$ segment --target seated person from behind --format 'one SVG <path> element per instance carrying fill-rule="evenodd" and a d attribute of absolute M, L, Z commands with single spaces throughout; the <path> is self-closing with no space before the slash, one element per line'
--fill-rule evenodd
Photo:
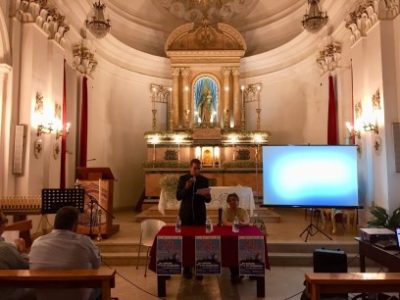
<path fill-rule="evenodd" d="M 97 269 L 101 262 L 99 250 L 89 237 L 76 233 L 79 215 L 79 209 L 67 206 L 58 210 L 56 215 L 52 232 L 35 240 L 32 246 L 30 254 L 30 268 L 34 270 L 37 269 Z M 54 299 L 59 300 L 66 299 L 81 300 L 96 299 L 99 294 L 97 290 L 91 289 L 68 289 L 62 290 L 58 289 L 50 290 L 43 290 L 41 289 L 36 291 L 38 300 L 50 300 Z"/>
<path fill-rule="evenodd" d="M 238 218 L 240 226 L 244 226 L 249 225 L 250 221 L 249 215 L 248 214 L 246 210 L 239 207 L 238 208 L 239 202 L 239 198 L 237 194 L 236 193 L 232 193 L 227 196 L 227 199 L 228 207 L 224 209 L 223 214 L 223 224 L 227 226 L 231 226 L 233 223 L 236 217 Z"/>
<path fill-rule="evenodd" d="M 20 240 L 16 240 L 15 243 L 9 243 L 4 240 L 1 236 L 5 230 L 7 220 L 4 214 L 0 212 L 0 270 L 24 269 L 28 269 L 29 265 L 27 257 L 21 254 L 25 249 L 24 242 Z M 27 289 L 5 288 L 0 288 L 0 299 L 5 300 L 10 300 L 35 299 L 33 295 L 33 291 Z"/>

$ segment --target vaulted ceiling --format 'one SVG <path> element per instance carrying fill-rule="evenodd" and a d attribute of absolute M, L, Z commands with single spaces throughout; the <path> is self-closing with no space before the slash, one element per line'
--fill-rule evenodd
<path fill-rule="evenodd" d="M 112 22 L 111 34 L 123 43 L 135 49 L 158 56 L 165 56 L 164 44 L 168 36 L 176 27 L 188 21 L 177 17 L 169 11 L 169 4 L 174 0 L 136 0 L 132 1 L 122 0 L 106 0 L 107 12 Z M 280 46 L 291 40 L 302 32 L 301 19 L 306 10 L 306 0 L 245 0 L 245 5 L 226 22 L 240 31 L 244 37 L 248 46 L 246 56 L 262 53 Z M 94 0 L 85 0 L 83 1 L 69 1 L 65 3 L 78 16 L 83 19 L 88 12 Z"/>

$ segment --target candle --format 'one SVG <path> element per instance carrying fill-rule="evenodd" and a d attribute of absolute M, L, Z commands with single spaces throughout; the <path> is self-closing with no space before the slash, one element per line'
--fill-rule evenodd
<path fill-rule="evenodd" d="M 99 188 L 98 201 L 100 204 L 101 198 L 101 177 L 99 180 Z"/>

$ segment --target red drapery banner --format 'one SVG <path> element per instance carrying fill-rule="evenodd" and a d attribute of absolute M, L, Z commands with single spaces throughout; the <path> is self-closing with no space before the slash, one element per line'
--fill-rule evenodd
<path fill-rule="evenodd" d="M 61 158 L 60 179 L 60 188 L 65 188 L 66 180 L 66 156 L 67 138 L 66 134 L 67 134 L 66 130 L 67 116 L 67 110 L 66 89 L 66 62 L 64 59 L 63 85 L 63 91 L 62 112 L 62 125 L 61 150 Z"/>
<path fill-rule="evenodd" d="M 88 99 L 87 80 L 87 76 L 83 77 L 82 88 L 82 97 L 81 112 L 80 141 L 79 166 L 82 167 L 86 167 L 87 161 L 87 147 L 88 125 Z"/>
<path fill-rule="evenodd" d="M 337 119 L 337 115 L 336 98 L 335 94 L 334 79 L 330 74 L 329 79 L 329 97 L 328 118 L 328 124 L 327 141 L 328 145 L 337 145 L 338 143 L 338 138 Z"/>

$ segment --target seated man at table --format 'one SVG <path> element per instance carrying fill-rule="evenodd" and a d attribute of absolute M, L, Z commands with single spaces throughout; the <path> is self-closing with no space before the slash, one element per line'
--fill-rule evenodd
<path fill-rule="evenodd" d="M 227 196 L 228 207 L 224 209 L 223 214 L 222 220 L 224 225 L 228 226 L 232 226 L 236 217 L 239 222 L 239 226 L 245 226 L 249 225 L 250 220 L 249 215 L 245 209 L 238 207 L 239 203 L 239 198 L 236 193 L 232 193 Z M 239 267 L 230 267 L 231 275 L 231 279 L 232 283 L 237 283 L 241 281 L 241 277 L 239 275 Z"/>
<path fill-rule="evenodd" d="M 75 233 L 78 224 L 79 212 L 77 208 L 67 206 L 58 210 L 56 215 L 52 232 L 35 240 L 32 246 L 30 254 L 30 268 L 35 270 L 40 269 L 95 269 L 99 267 L 101 262 L 98 247 L 86 236 Z M 59 300 L 65 299 L 80 300 L 96 299 L 100 293 L 96 290 L 91 289 L 59 290 L 37 290 L 37 296 L 38 300 L 48 300 L 52 299 Z"/>
<path fill-rule="evenodd" d="M 233 222 L 234 222 L 235 218 L 237 218 L 240 226 L 245 226 L 249 225 L 250 220 L 249 215 L 246 210 L 239 207 L 239 197 L 236 193 L 232 193 L 227 196 L 227 199 L 228 207 L 224 209 L 223 214 L 223 224 L 227 226 L 232 226 Z"/>
<path fill-rule="evenodd" d="M 1 236 L 4 233 L 6 225 L 8 221 L 4 214 L 0 211 L 0 269 L 3 270 L 24 269 L 28 269 L 29 265 L 27 256 L 22 253 L 26 251 L 24 242 L 19 239 L 12 243 L 6 242 Z M 0 299 L 5 300 L 20 300 L 35 299 L 33 290 L 24 289 L 8 288 L 0 288 Z"/>

